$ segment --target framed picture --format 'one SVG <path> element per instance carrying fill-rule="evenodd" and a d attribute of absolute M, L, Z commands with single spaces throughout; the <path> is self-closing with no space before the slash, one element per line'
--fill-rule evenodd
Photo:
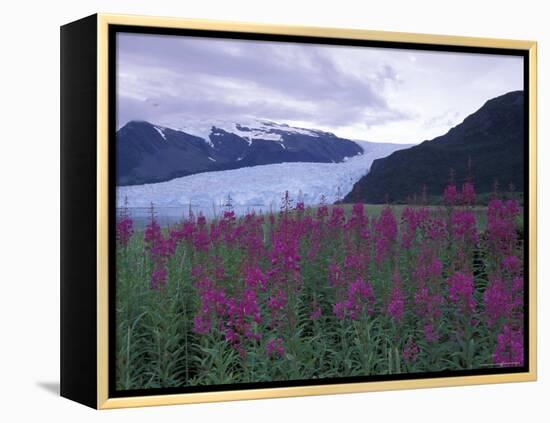
<path fill-rule="evenodd" d="M 116 15 L 94 15 L 61 27 L 61 395 L 95 408 L 108 408 L 507 382 L 536 380 L 536 42 L 336 29 L 261 25 Z"/>

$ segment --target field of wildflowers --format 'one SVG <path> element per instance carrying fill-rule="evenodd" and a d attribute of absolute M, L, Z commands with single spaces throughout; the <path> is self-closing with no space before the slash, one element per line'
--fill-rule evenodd
<path fill-rule="evenodd" d="M 312 209 L 284 194 L 279 212 L 265 215 L 251 213 L 238 218 L 229 204 L 221 217 L 208 220 L 203 216 L 190 216 L 172 227 L 160 228 L 152 205 L 150 221 L 144 230 L 137 230 L 127 209 L 118 215 L 116 230 L 116 387 L 120 390 L 381 375 L 516 366 L 523 365 L 523 301 L 524 297 L 522 211 L 516 201 L 492 197 L 484 211 L 483 226 L 474 210 L 475 187 L 467 182 L 458 188 L 450 183 L 443 194 L 445 207 L 383 207 L 378 214 L 367 213 L 363 203 L 348 207 L 322 204 Z"/>

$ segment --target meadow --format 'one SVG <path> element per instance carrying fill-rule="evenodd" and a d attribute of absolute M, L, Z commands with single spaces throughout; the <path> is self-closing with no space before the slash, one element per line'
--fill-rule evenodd
<path fill-rule="evenodd" d="M 197 214 L 168 227 L 160 227 L 153 204 L 146 228 L 137 230 L 128 211 L 123 209 L 117 219 L 116 278 L 116 388 L 121 390 L 332 378 L 519 366 L 523 365 L 524 289 L 523 266 L 522 209 L 515 200 L 492 195 L 486 207 L 474 206 L 476 197 L 473 185 L 467 182 L 460 187 L 449 185 L 443 194 L 444 207 L 414 206 L 319 205 L 312 209 L 284 194 L 277 213 L 237 216 L 229 203 L 221 216 L 209 220 Z"/>

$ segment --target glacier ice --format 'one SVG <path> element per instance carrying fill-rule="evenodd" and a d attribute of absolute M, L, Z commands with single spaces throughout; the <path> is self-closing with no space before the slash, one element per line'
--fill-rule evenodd
<path fill-rule="evenodd" d="M 265 211 L 278 210 L 281 198 L 287 190 L 293 199 L 299 198 L 307 205 L 318 205 L 323 195 L 330 204 L 349 193 L 356 181 L 368 172 L 373 161 L 378 158 L 384 157 L 399 149 L 409 147 L 407 145 L 380 143 L 359 143 L 364 149 L 364 153 L 350 158 L 341 163 L 286 163 L 247 167 L 231 170 L 208 172 L 178 178 L 165 182 L 150 184 L 117 187 L 117 206 L 122 207 L 126 201 L 129 208 L 147 208 L 153 203 L 156 208 L 187 208 L 190 204 L 195 212 L 201 211 L 206 214 L 225 203 L 229 194 L 237 212 L 252 209 Z"/>

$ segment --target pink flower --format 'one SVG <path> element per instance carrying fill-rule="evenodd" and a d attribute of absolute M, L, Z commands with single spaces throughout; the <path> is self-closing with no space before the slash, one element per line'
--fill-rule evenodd
<path fill-rule="evenodd" d="M 153 270 L 151 277 L 151 289 L 157 290 L 158 289 L 165 285 L 167 276 L 167 272 L 166 268 L 162 267 L 158 267 L 157 269 Z"/>
<path fill-rule="evenodd" d="M 391 207 L 388 206 L 382 209 L 380 216 L 376 223 L 376 230 L 379 235 L 391 242 L 395 241 L 397 237 L 397 222 L 394 215 Z"/>
<path fill-rule="evenodd" d="M 521 272 L 522 262 L 517 256 L 511 255 L 503 258 L 501 262 L 503 268 L 509 273 L 515 275 L 515 274 L 519 274 Z"/>
<path fill-rule="evenodd" d="M 451 231 L 454 238 L 457 239 L 467 241 L 474 243 L 477 242 L 477 230 L 476 221 L 474 213 L 469 210 L 464 210 L 454 209 L 451 215 Z"/>
<path fill-rule="evenodd" d="M 230 221 L 235 221 L 236 219 L 235 212 L 232 210 L 225 210 L 223 214 L 223 220 Z"/>
<path fill-rule="evenodd" d="M 258 303 L 256 292 L 249 288 L 244 291 L 239 298 L 228 298 L 225 302 L 225 337 L 242 355 L 244 352 L 241 347 L 247 341 L 255 342 L 261 339 L 261 334 L 255 331 L 255 327 L 252 322 L 257 324 L 261 323 L 262 319 Z"/>
<path fill-rule="evenodd" d="M 267 342 L 266 347 L 266 355 L 271 358 L 274 357 L 284 358 L 284 349 L 283 342 L 282 338 L 274 338 Z"/>
<path fill-rule="evenodd" d="M 145 250 L 149 253 L 152 264 L 152 269 L 150 283 L 150 289 L 157 290 L 163 287 L 166 283 L 167 275 L 166 262 L 166 258 L 175 251 L 175 245 L 169 240 L 165 240 L 160 227 L 156 220 L 153 204 L 151 204 L 150 215 L 150 220 L 145 230 L 144 234 Z"/>
<path fill-rule="evenodd" d="M 218 327 L 223 327 L 223 321 L 221 320 L 226 313 L 227 305 L 227 299 L 223 290 L 215 287 L 214 283 L 207 277 L 203 277 L 195 284 L 199 292 L 199 301 L 200 301 L 198 313 L 194 318 L 194 331 L 203 335 L 210 331 L 210 330 L 214 321 Z"/>
<path fill-rule="evenodd" d="M 460 198 L 461 196 L 461 200 L 464 205 L 472 205 L 475 203 L 476 197 L 475 189 L 473 184 L 469 182 L 465 182 L 462 186 L 461 193 Z"/>
<path fill-rule="evenodd" d="M 515 220 L 519 213 L 519 208 L 514 200 L 505 201 L 494 199 L 489 202 L 488 209 L 487 236 L 491 247 L 496 255 L 510 255 L 513 250 L 516 243 L 517 236 Z"/>
<path fill-rule="evenodd" d="M 414 341 L 413 337 L 411 336 L 410 335 L 404 347 L 403 352 L 403 358 L 405 362 L 409 363 L 413 363 L 416 361 L 417 355 L 419 351 L 418 347 Z"/>
<path fill-rule="evenodd" d="M 397 222 L 390 207 L 385 207 L 381 212 L 380 216 L 374 223 L 374 229 L 376 238 L 375 242 L 376 256 L 376 263 L 379 265 L 391 255 L 391 246 L 395 243 L 397 236 Z"/>
<path fill-rule="evenodd" d="M 116 223 L 116 238 L 118 242 L 122 247 L 126 247 L 130 239 L 133 234 L 133 219 L 129 216 L 124 216 Z"/>
<path fill-rule="evenodd" d="M 197 224 L 199 227 L 203 227 L 206 226 L 206 217 L 204 215 L 200 214 L 199 215 L 197 219 Z"/>
<path fill-rule="evenodd" d="M 417 264 L 416 269 L 414 269 L 412 273 L 413 279 L 420 285 L 424 285 L 430 282 L 438 280 L 441 276 L 442 270 L 442 263 L 438 258 L 434 256 L 429 257 L 432 253 L 427 250 L 423 250 L 420 254 L 417 259 Z"/>
<path fill-rule="evenodd" d="M 428 343 L 432 343 L 436 342 L 439 338 L 439 336 L 436 329 L 432 323 L 426 323 L 423 328 L 423 332 L 426 340 Z"/>
<path fill-rule="evenodd" d="M 442 272 L 442 264 L 440 260 L 436 257 L 433 257 L 427 268 L 427 277 L 430 278 L 439 278 Z"/>
<path fill-rule="evenodd" d="M 457 203 L 458 197 L 458 193 L 455 185 L 454 184 L 450 184 L 445 187 L 443 195 L 444 201 L 447 205 L 454 205 Z"/>
<path fill-rule="evenodd" d="M 247 287 L 255 289 L 259 287 L 261 290 L 265 291 L 267 286 L 267 276 L 263 273 L 259 267 L 254 267 L 247 269 L 245 283 Z"/>
<path fill-rule="evenodd" d="M 523 331 L 519 329 L 512 329 L 509 325 L 505 325 L 501 333 L 497 337 L 497 345 L 493 354 L 493 362 L 504 367 L 517 366 L 522 366 L 524 362 L 524 340 Z"/>
<path fill-rule="evenodd" d="M 326 205 L 322 205 L 318 207 L 317 212 L 317 218 L 322 221 L 324 218 L 328 216 L 328 208 Z"/>
<path fill-rule="evenodd" d="M 317 221 L 312 222 L 310 227 L 311 229 L 310 236 L 309 249 L 307 253 L 307 258 L 311 260 L 315 259 L 320 250 L 321 244 L 320 245 L 321 237 L 321 232 L 320 223 Z"/>
<path fill-rule="evenodd" d="M 395 288 L 392 292 L 390 302 L 387 309 L 388 314 L 397 322 L 401 322 L 403 318 L 404 312 L 404 298 L 402 293 L 399 288 Z"/>
<path fill-rule="evenodd" d="M 318 320 L 321 316 L 321 309 L 318 307 L 320 306 L 316 306 L 310 314 L 309 318 L 313 321 Z"/>
<path fill-rule="evenodd" d="M 493 279 L 489 284 L 484 293 L 484 303 L 488 326 L 492 326 L 501 319 L 508 316 L 511 310 L 511 296 L 502 280 L 498 279 Z"/>
<path fill-rule="evenodd" d="M 512 281 L 512 307 L 515 309 L 521 309 L 523 306 L 523 300 L 524 286 L 525 282 L 523 277 L 515 277 Z"/>
<path fill-rule="evenodd" d="M 405 298 L 401 288 L 401 282 L 397 273 L 393 278 L 393 287 L 391 292 L 390 297 L 389 303 L 387 307 L 387 314 L 391 317 L 399 324 L 402 320 L 404 315 L 405 303 Z"/>
<path fill-rule="evenodd" d="M 443 300 L 441 296 L 437 294 L 431 294 L 427 287 L 421 287 L 417 292 L 414 297 L 415 299 L 415 303 L 419 317 L 427 319 L 438 319 L 441 315 L 441 307 Z"/>
<path fill-rule="evenodd" d="M 414 209 L 410 207 L 406 207 L 402 214 L 402 247 L 406 249 L 410 249 L 412 245 L 417 236 L 418 232 L 428 221 L 429 216 L 429 212 L 426 208 L 418 209 Z"/>
<path fill-rule="evenodd" d="M 347 298 L 343 301 L 334 304 L 333 309 L 334 314 L 341 320 L 348 316 L 353 320 L 357 320 L 363 317 L 367 314 L 372 315 L 374 311 L 374 307 L 375 299 L 371 283 L 366 283 L 363 279 L 359 278 L 350 284 L 347 291 Z"/>
<path fill-rule="evenodd" d="M 144 235 L 144 240 L 147 248 L 151 250 L 158 246 L 162 244 L 163 238 L 160 226 L 153 215 L 150 221 L 145 230 Z"/>
<path fill-rule="evenodd" d="M 329 284 L 333 287 L 337 287 L 342 286 L 345 282 L 344 275 L 340 268 L 339 264 L 330 263 L 328 267 L 328 280 Z"/>
<path fill-rule="evenodd" d="M 332 209 L 332 213 L 330 218 L 328 222 L 329 227 L 336 229 L 342 226 L 345 220 L 344 211 L 345 210 L 341 207 L 335 207 Z"/>
<path fill-rule="evenodd" d="M 279 288 L 269 296 L 267 302 L 267 306 L 270 312 L 271 316 L 271 326 L 276 327 L 280 325 L 284 320 L 284 313 L 282 313 L 286 306 L 287 302 L 287 296 L 283 289 Z"/>
<path fill-rule="evenodd" d="M 456 272 L 448 278 L 449 290 L 449 297 L 452 302 L 458 305 L 462 312 L 473 312 L 475 308 L 475 301 L 473 296 L 474 290 L 473 277 L 460 272 Z"/>
<path fill-rule="evenodd" d="M 130 239 L 133 234 L 133 221 L 129 213 L 128 208 L 128 201 L 126 197 L 125 199 L 124 206 L 121 211 L 118 220 L 116 224 L 116 239 L 120 246 L 126 247 Z"/>
<path fill-rule="evenodd" d="M 335 315 L 339 320 L 343 320 L 345 317 L 346 310 L 346 306 L 345 302 L 338 302 L 333 305 L 333 312 Z"/>
<path fill-rule="evenodd" d="M 194 324 L 193 330 L 198 334 L 203 335 L 205 335 L 210 331 L 212 322 L 209 319 L 202 315 L 196 315 L 193 320 Z"/>
<path fill-rule="evenodd" d="M 193 240 L 193 247 L 194 247 L 196 251 L 205 252 L 207 252 L 209 247 L 210 240 L 208 234 L 208 232 L 204 229 L 197 231 L 194 233 Z"/>
<path fill-rule="evenodd" d="M 503 280 L 499 278 L 492 278 L 484 293 L 484 302 L 487 324 L 490 328 L 503 321 L 509 321 L 523 312 L 523 278 L 518 277 L 507 283 Z"/>
<path fill-rule="evenodd" d="M 440 217 L 433 217 L 428 221 L 427 234 L 428 239 L 435 241 L 440 241 L 446 238 L 447 232 L 445 221 Z"/>

